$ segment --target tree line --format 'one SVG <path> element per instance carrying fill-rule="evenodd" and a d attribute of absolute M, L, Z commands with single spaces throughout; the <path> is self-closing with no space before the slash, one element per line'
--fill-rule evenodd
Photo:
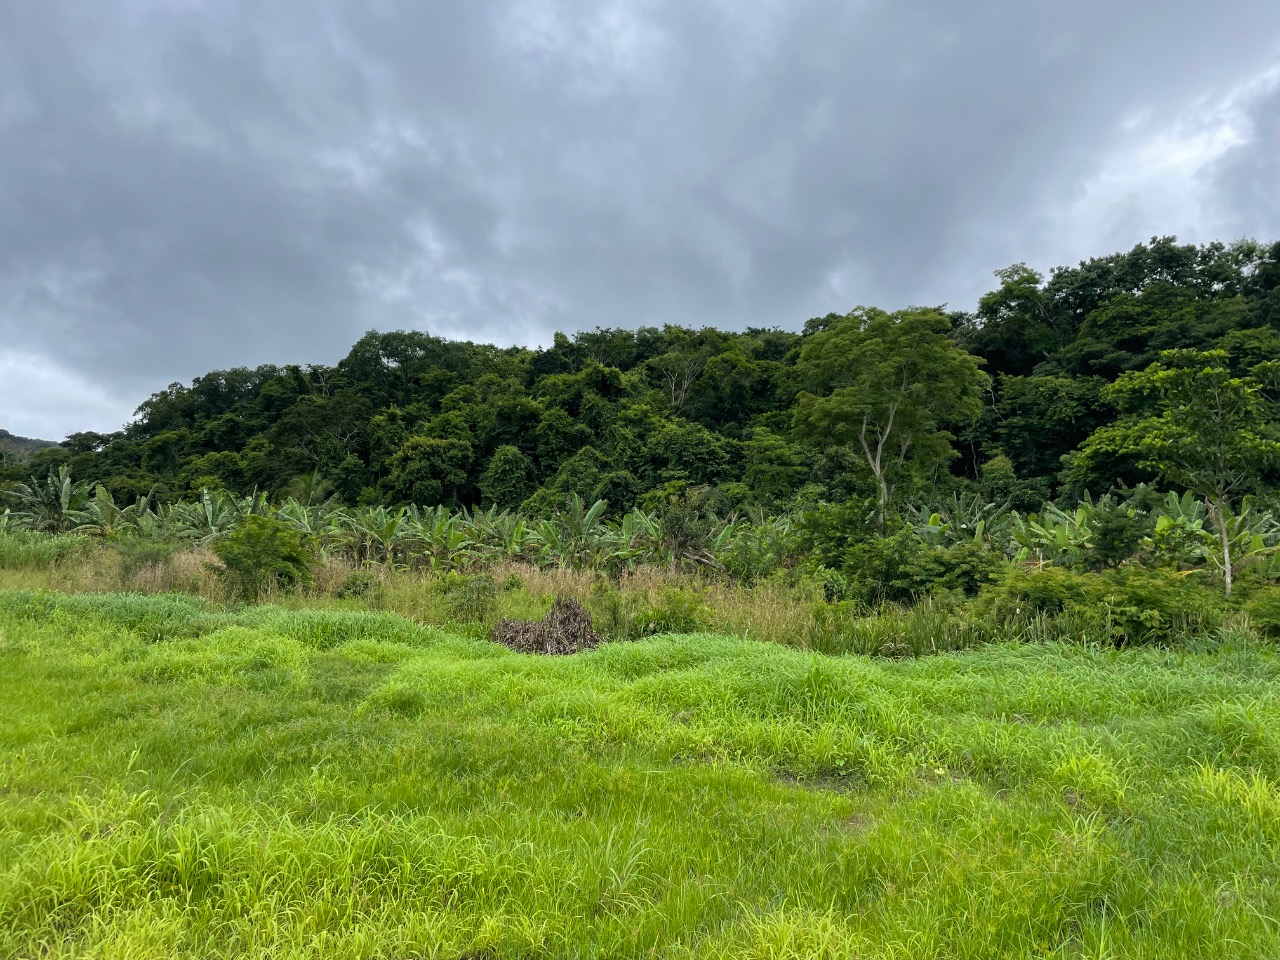
<path fill-rule="evenodd" d="M 553 515 L 573 496 L 619 519 L 628 512 L 774 516 L 801 513 L 818 505 L 867 505 L 876 534 L 891 535 L 911 509 L 970 495 L 1025 513 L 1147 484 L 1192 491 L 1204 500 L 1231 571 L 1229 523 L 1244 495 L 1275 489 L 1280 478 L 1280 243 L 1183 244 L 1168 236 L 1043 275 L 1021 263 L 997 272 L 998 285 L 969 313 L 928 306 L 889 312 L 869 307 L 809 320 L 800 331 L 667 326 L 557 334 L 549 349 L 501 348 L 413 332 L 367 333 L 336 365 L 286 365 L 216 371 L 151 395 L 117 434 L 82 433 L 0 465 L 0 482 L 11 491 L 64 467 L 76 481 L 97 484 L 116 502 L 189 500 L 208 490 L 272 500 L 329 498 L 348 507 L 401 506 L 517 510 L 533 518 Z"/>

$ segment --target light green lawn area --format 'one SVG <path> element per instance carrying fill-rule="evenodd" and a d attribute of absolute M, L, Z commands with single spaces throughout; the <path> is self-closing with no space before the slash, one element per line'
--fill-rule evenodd
<path fill-rule="evenodd" d="M 904 662 L 825 657 L 756 642 L 700 635 L 657 638 L 563 658 L 533 658 L 384 615 L 256 608 L 220 614 L 189 598 L 0 593 L 0 957 L 122 957 L 227 956 L 404 958 L 663 957 L 1280 957 L 1280 663 L 1272 652 L 1245 648 L 1206 654 L 1007 646 Z"/>

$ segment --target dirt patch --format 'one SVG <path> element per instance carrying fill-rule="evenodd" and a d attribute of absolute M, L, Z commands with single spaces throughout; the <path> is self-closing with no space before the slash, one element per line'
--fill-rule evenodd
<path fill-rule="evenodd" d="M 546 616 L 540 621 L 501 620 L 493 629 L 492 639 L 518 652 L 552 655 L 573 654 L 599 646 L 600 639 L 594 630 L 590 615 L 582 605 L 573 599 L 557 598 Z"/>

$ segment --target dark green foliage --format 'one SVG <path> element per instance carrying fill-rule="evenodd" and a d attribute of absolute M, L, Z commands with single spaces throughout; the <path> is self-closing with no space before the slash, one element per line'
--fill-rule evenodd
<path fill-rule="evenodd" d="M 517 507 L 533 493 L 533 463 L 516 446 L 506 445 L 497 449 L 478 482 L 483 504 L 507 508 Z"/>
<path fill-rule="evenodd" d="M 842 559 L 841 572 L 849 585 L 844 597 L 872 605 L 887 603 L 912 603 L 937 590 L 952 591 L 969 596 L 975 595 L 981 586 L 993 580 L 1002 563 L 1001 559 L 979 543 L 969 542 L 946 548 L 929 546 L 912 531 L 904 530 L 887 537 L 868 539 L 847 548 Z"/>
<path fill-rule="evenodd" d="M 1038 617 L 1075 616 L 1078 622 L 1093 621 L 1114 644 L 1166 642 L 1203 635 L 1219 624 L 1227 611 L 1219 596 L 1204 576 L 1129 566 L 1100 573 L 1084 573 L 1056 567 L 1010 570 L 1004 577 L 982 589 L 976 610 L 995 625 L 1029 621 Z"/>
<path fill-rule="evenodd" d="M 983 498 L 992 503 L 1007 503 L 1011 508 L 1023 512 L 1031 512 L 1038 509 L 1049 498 L 1050 482 L 1048 478 L 1042 477 L 1027 479 L 1020 478 L 1008 457 L 1002 454 L 982 464 L 979 485 Z"/>
<path fill-rule="evenodd" d="M 1122 503 L 1110 496 L 1101 499 L 1095 507 L 1092 515 L 1093 529 L 1093 541 L 1086 555 L 1085 565 L 1094 570 L 1117 566 L 1137 553 L 1144 541 L 1154 530 L 1155 520 L 1151 514 L 1141 511 L 1133 503 Z"/>
<path fill-rule="evenodd" d="M 242 519 L 233 533 L 215 545 L 214 550 L 223 565 L 224 575 L 237 595 L 245 599 L 254 599 L 270 586 L 292 587 L 310 579 L 310 569 L 315 560 L 314 553 L 295 529 L 280 519 L 256 515 L 251 515 Z"/>
<path fill-rule="evenodd" d="M 1244 601 L 1244 608 L 1257 627 L 1268 636 L 1275 639 L 1280 639 L 1280 585 L 1267 585 L 1252 591 Z"/>
<path fill-rule="evenodd" d="M 466 499 L 466 487 L 473 460 L 472 445 L 464 439 L 415 436 L 406 441 L 389 461 L 389 475 L 383 487 L 390 501 L 457 506 Z"/>
<path fill-rule="evenodd" d="M 1137 413 L 1112 383 L 1147 368 L 1165 350 L 1219 350 L 1232 377 L 1253 377 L 1265 394 L 1258 435 L 1280 438 L 1280 244 L 1186 245 L 1166 237 L 1043 275 L 1021 263 L 1002 270 L 973 315 L 923 307 L 889 313 L 869 307 L 809 320 L 802 331 L 667 326 L 559 334 L 545 351 L 449 341 L 420 332 L 367 332 L 336 365 L 269 365 L 210 372 L 186 385 L 174 383 L 142 402 L 136 420 L 115 434 L 75 433 L 58 446 L 13 453 L 13 438 L 0 433 L 0 492 L 66 469 L 78 481 L 101 485 L 123 505 L 146 495 L 154 505 L 196 498 L 203 489 L 266 495 L 273 503 L 298 494 L 301 477 L 348 505 L 519 508 L 546 519 L 573 493 L 588 502 L 604 499 L 613 518 L 640 504 L 653 509 L 686 488 L 712 488 L 718 514 L 795 513 L 873 497 L 880 505 L 872 533 L 890 533 L 909 508 L 979 488 L 984 498 L 1024 513 L 1156 479 L 1163 473 L 1131 445 L 1089 441 Z M 1103 518 L 1092 562 L 1102 567 L 1121 563 L 1134 538 L 1119 517 Z M 824 520 L 825 534 L 808 537 L 818 565 L 839 570 L 853 528 Z M 1280 485 L 1280 465 L 1263 465 L 1262 487 Z M 51 514 L 50 530 L 67 526 Z"/>

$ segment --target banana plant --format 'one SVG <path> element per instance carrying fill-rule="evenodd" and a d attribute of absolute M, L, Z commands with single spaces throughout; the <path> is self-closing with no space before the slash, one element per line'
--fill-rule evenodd
<path fill-rule="evenodd" d="M 129 525 L 128 507 L 122 508 L 117 505 L 111 493 L 103 485 L 97 484 L 93 498 L 86 504 L 84 521 L 76 528 L 78 532 L 103 538 L 110 538 L 121 534 Z"/>
<path fill-rule="evenodd" d="M 1226 520 L 1226 529 L 1230 544 L 1230 552 L 1233 577 L 1251 567 L 1262 568 L 1267 576 L 1274 567 L 1280 573 L 1280 522 L 1271 512 L 1257 509 L 1253 499 L 1246 496 L 1242 501 L 1240 509 Z M 1219 573 L 1223 574 L 1223 562 L 1221 553 L 1215 549 L 1206 550 L 1208 561 Z"/>
<path fill-rule="evenodd" d="M 524 517 L 506 510 L 499 512 L 495 507 L 485 511 L 474 511 L 469 518 L 468 534 L 474 545 L 472 549 L 476 557 L 486 562 L 530 560 L 533 553 L 533 530 Z"/>
<path fill-rule="evenodd" d="M 602 519 L 607 503 L 600 499 L 588 507 L 578 494 L 574 493 L 567 498 L 565 509 L 558 511 L 552 519 L 539 522 L 534 531 L 534 536 L 539 545 L 539 560 L 549 565 L 579 569 L 595 564 L 609 545 L 608 530 Z"/>
<path fill-rule="evenodd" d="M 1156 517 L 1152 532 L 1144 539 L 1144 548 L 1156 561 L 1178 566 L 1199 564 L 1215 552 L 1216 537 L 1207 527 L 1207 511 L 1203 502 L 1197 499 L 1189 491 L 1181 495 L 1170 491 L 1166 496 Z"/>
<path fill-rule="evenodd" d="M 438 506 L 421 510 L 416 507 L 409 507 L 404 518 L 403 539 L 407 548 L 413 553 L 424 558 L 433 571 L 446 571 L 465 567 L 475 555 L 473 541 L 468 535 L 469 531 L 463 515 L 454 513 L 446 507 Z"/>
<path fill-rule="evenodd" d="M 60 533 L 72 531 L 91 518 L 86 511 L 90 498 L 90 483 L 72 481 L 69 468 L 64 465 L 56 473 L 50 472 L 43 483 L 33 476 L 30 483 L 19 483 L 9 495 L 17 501 L 17 508 L 11 516 L 17 523 L 39 532 Z"/>
<path fill-rule="evenodd" d="M 1047 563 L 1054 565 L 1070 565 L 1079 562 L 1091 545 L 1092 540 L 1091 517 L 1093 508 L 1091 503 L 1084 502 L 1071 512 L 1064 511 L 1050 503 L 1046 503 L 1039 515 L 1033 514 L 1024 519 L 1016 517 L 1012 527 L 1012 538 L 1019 548 L 1014 558 L 1020 562 L 1032 561 L 1041 566 Z"/>
<path fill-rule="evenodd" d="M 224 490 L 213 490 L 203 489 L 198 501 L 176 503 L 170 508 L 168 518 L 179 538 L 198 544 L 205 545 L 215 542 L 231 534 L 241 519 L 250 514 L 268 514 L 269 510 L 265 495 L 255 493 L 249 497 L 239 498 Z"/>
<path fill-rule="evenodd" d="M 349 540 L 343 525 L 344 513 L 328 501 L 310 506 L 295 498 L 289 498 L 276 511 L 275 516 L 288 523 L 318 549 L 321 555 L 329 556 L 336 552 L 341 552 Z"/>
<path fill-rule="evenodd" d="M 394 564 L 403 544 L 406 532 L 406 509 L 402 508 L 394 510 L 379 506 L 358 510 L 346 518 L 345 528 L 353 559 L 357 562 L 373 562 L 390 566 Z"/>
<path fill-rule="evenodd" d="M 977 493 L 967 497 L 956 493 L 950 502 L 940 506 L 925 517 L 922 511 L 910 507 L 915 519 L 914 528 L 921 539 L 933 546 L 948 547 L 967 542 L 976 542 L 990 544 L 1003 550 L 1010 543 L 1015 519 L 1009 502 L 1000 503 L 988 502 Z"/>

